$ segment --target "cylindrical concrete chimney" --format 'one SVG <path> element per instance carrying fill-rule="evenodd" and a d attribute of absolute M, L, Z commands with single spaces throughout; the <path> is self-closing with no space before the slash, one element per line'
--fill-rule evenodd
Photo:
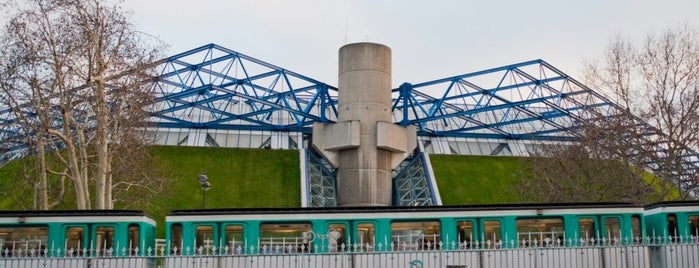
<path fill-rule="evenodd" d="M 338 121 L 358 121 L 360 125 L 360 143 L 359 147 L 340 151 L 337 177 L 337 206 L 391 206 L 392 199 L 391 151 L 377 148 L 377 122 L 392 122 L 391 111 L 391 51 L 389 47 L 380 44 L 368 43 L 357 43 L 343 46 L 339 51 L 339 92 Z"/>

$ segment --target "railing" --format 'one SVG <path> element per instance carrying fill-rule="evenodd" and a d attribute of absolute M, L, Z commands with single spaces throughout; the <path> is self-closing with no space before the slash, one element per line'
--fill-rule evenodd
<path fill-rule="evenodd" d="M 632 239 L 630 243 L 623 243 L 624 239 L 600 239 L 583 243 L 574 243 L 570 241 L 541 244 L 533 243 L 526 247 L 518 247 L 523 243 L 518 241 L 505 242 L 499 240 L 500 248 L 488 248 L 488 242 L 478 241 L 472 243 L 442 242 L 426 247 L 401 248 L 402 246 L 389 243 L 388 248 L 380 243 L 373 245 L 342 245 L 327 248 L 315 246 L 311 252 L 291 251 L 266 251 L 255 246 L 232 249 L 228 247 L 207 249 L 186 247 L 175 254 L 167 252 L 163 246 L 153 249 L 126 251 L 124 256 L 105 255 L 103 251 L 85 249 L 78 251 L 82 254 L 66 254 L 65 249 L 55 249 L 5 248 L 0 251 L 0 267 L 169 267 L 352 267 L 539 267 L 644 267 L 699 267 L 699 238 L 695 237 L 648 237 L 641 239 Z"/>

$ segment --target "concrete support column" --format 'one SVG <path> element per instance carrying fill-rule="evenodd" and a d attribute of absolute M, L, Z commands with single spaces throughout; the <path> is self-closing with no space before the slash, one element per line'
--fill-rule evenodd
<path fill-rule="evenodd" d="M 398 166 L 402 160 L 416 148 L 416 128 L 412 126 L 399 126 L 392 122 L 391 103 L 391 51 L 387 46 L 371 43 L 357 43 L 343 46 L 339 53 L 338 122 L 329 124 L 314 123 L 312 145 L 333 167 L 337 167 L 337 206 L 390 206 L 392 202 L 392 169 Z"/>
<path fill-rule="evenodd" d="M 391 206 L 392 199 L 391 151 L 377 148 L 377 122 L 392 122 L 391 113 L 391 52 L 389 47 L 383 45 L 371 43 L 357 43 L 344 46 L 339 51 L 339 93 L 338 122 L 359 121 L 359 147 L 344 149 L 339 156 L 339 166 L 337 174 L 338 190 L 337 194 L 338 206 Z"/>

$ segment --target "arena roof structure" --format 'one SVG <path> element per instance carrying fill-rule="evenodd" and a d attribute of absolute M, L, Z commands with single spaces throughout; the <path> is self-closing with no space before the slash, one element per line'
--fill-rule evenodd
<path fill-rule="evenodd" d="M 404 83 L 392 90 L 394 123 L 402 125 L 416 125 L 420 139 L 445 138 L 474 140 L 519 141 L 523 142 L 576 141 L 575 129 L 584 121 L 621 115 L 625 109 L 542 60 L 534 60 L 420 83 Z M 313 123 L 335 122 L 337 118 L 337 88 L 328 84 L 215 44 L 209 44 L 166 58 L 158 63 L 157 73 L 152 82 L 154 103 L 149 112 L 153 130 L 157 135 L 167 132 L 185 132 L 193 130 L 208 133 L 196 139 L 207 142 L 187 142 L 179 136 L 169 143 L 194 145 L 219 144 L 214 134 L 229 131 L 239 131 L 277 133 L 295 133 L 299 137 L 310 135 Z M 0 111 L 0 138 L 3 142 L 2 159 L 13 159 L 25 154 L 27 150 L 21 137 L 28 134 L 14 124 L 15 118 L 11 107 L 3 107 Z M 636 117 L 634 125 L 648 143 L 657 145 L 657 154 L 663 154 L 667 138 L 662 132 Z M 683 158 L 687 173 L 696 173 L 699 168 L 699 155 L 689 147 Z M 648 163 L 649 169 L 657 168 L 657 163 Z M 24 110 L 30 115 L 32 110 L 26 106 Z M 293 143 L 303 143 L 298 138 Z"/>
<path fill-rule="evenodd" d="M 525 140 L 572 140 L 570 129 L 579 121 L 613 114 L 622 110 L 604 97 L 581 84 L 541 59 L 417 84 L 405 83 L 393 90 L 394 100 L 393 109 L 395 123 L 403 125 L 417 125 L 420 136 L 439 136 Z M 154 124 L 159 127 L 283 131 L 296 131 L 310 133 L 310 126 L 315 122 L 335 122 L 337 110 L 337 88 L 327 84 L 222 47 L 213 43 L 171 57 L 163 64 L 154 86 L 155 101 L 158 108 L 153 111 Z M 249 105 L 249 110 L 239 113 L 227 109 L 240 101 Z"/>
<path fill-rule="evenodd" d="M 622 113 L 623 109 L 600 94 L 585 86 L 543 60 L 534 60 L 416 84 L 406 83 L 392 90 L 394 96 L 393 109 L 395 123 L 403 125 L 417 125 L 420 136 L 439 136 L 520 140 L 575 140 L 570 130 L 581 121 Z M 214 44 L 210 44 L 168 58 L 159 68 L 160 72 L 154 83 L 155 108 L 152 113 L 154 126 L 176 128 L 229 129 L 272 131 L 298 131 L 310 134 L 310 126 L 316 122 L 335 122 L 337 110 L 337 89 L 333 86 Z M 648 135 L 663 135 L 657 130 L 639 119 L 638 126 Z M 233 105 L 242 102 L 249 106 L 249 110 L 239 112 L 228 109 Z"/>

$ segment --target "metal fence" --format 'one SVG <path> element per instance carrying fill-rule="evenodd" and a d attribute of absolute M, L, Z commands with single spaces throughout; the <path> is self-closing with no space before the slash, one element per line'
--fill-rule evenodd
<path fill-rule="evenodd" d="M 534 268 L 559 267 L 635 267 L 644 268 L 667 267 L 699 268 L 699 242 L 694 236 L 683 240 L 659 239 L 638 239 L 639 243 L 624 244 L 619 241 L 612 241 L 604 243 L 578 243 L 572 246 L 567 243 L 546 243 L 530 244 L 520 241 L 516 247 L 502 247 L 502 242 L 498 243 L 501 247 L 491 247 L 462 244 L 456 245 L 452 248 L 441 243 L 427 247 L 399 247 L 394 245 L 384 250 L 377 245 L 364 245 L 340 246 L 321 253 L 298 251 L 272 250 L 257 250 L 255 254 L 243 254 L 243 249 L 217 248 L 186 249 L 179 252 L 167 252 L 164 247 L 142 251 L 124 251 L 117 255 L 112 249 L 94 250 L 37 249 L 16 247 L 11 250 L 7 248 L 0 250 L 0 268 L 19 267 L 129 267 L 147 268 L 154 267 L 178 268 L 259 267 L 441 267 L 451 268 L 464 267 L 530 267 Z M 321 252 L 316 248 L 313 252 Z"/>

